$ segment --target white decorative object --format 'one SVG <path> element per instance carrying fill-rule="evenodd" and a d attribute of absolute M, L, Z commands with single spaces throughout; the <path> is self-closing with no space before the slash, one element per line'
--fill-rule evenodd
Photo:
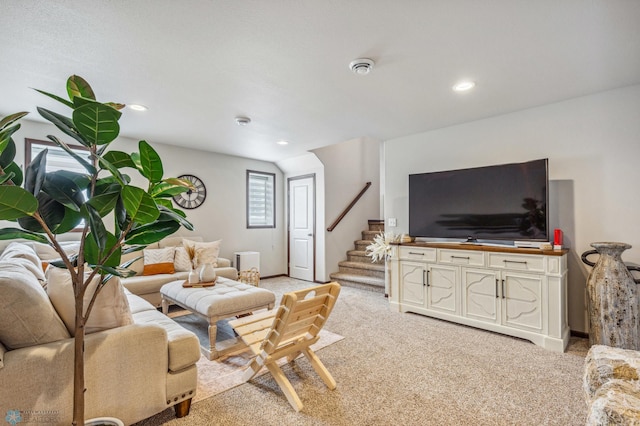
<path fill-rule="evenodd" d="M 189 284 L 195 284 L 199 283 L 200 278 L 198 273 L 195 269 L 191 269 L 188 276 L 188 280 Z"/>
<path fill-rule="evenodd" d="M 387 232 L 383 233 L 381 233 L 376 235 L 373 240 L 373 243 L 366 247 L 366 255 L 372 257 L 372 263 L 377 263 L 382 260 L 386 261 L 391 254 L 391 243 L 396 241 L 397 238 L 395 234 L 391 232 Z"/>
<path fill-rule="evenodd" d="M 202 267 L 200 271 L 200 282 L 206 283 L 211 282 L 213 282 L 216 278 L 216 274 L 215 269 L 212 263 L 205 263 Z"/>

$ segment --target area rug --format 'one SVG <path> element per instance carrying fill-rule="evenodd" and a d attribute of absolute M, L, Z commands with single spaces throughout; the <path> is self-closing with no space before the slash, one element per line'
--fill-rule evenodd
<path fill-rule="evenodd" d="M 193 402 L 197 402 L 233 388 L 243 383 L 242 374 L 251 357 L 249 349 L 241 349 L 212 361 L 203 356 L 197 361 L 198 375 L 198 381 L 197 392 Z M 168 315 L 185 328 L 193 332 L 198 336 L 201 346 L 208 347 L 209 343 L 207 330 L 208 326 L 207 321 L 185 311 L 175 311 Z M 344 339 L 344 337 L 323 329 L 320 333 L 320 340 L 310 347 L 316 351 Z M 234 338 L 233 331 L 225 319 L 217 323 L 218 328 L 217 341 L 222 342 Z M 263 374 L 268 371 L 264 368 L 258 375 Z M 279 363 L 284 364 L 284 359 Z"/>

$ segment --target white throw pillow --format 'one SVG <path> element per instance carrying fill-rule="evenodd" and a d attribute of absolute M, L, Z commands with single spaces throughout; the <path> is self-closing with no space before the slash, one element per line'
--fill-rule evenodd
<path fill-rule="evenodd" d="M 104 286 L 97 297 L 85 327 L 85 333 L 88 334 L 121 326 L 132 324 L 133 320 L 124 290 L 118 277 L 113 277 Z M 51 302 L 72 336 L 75 334 L 75 301 L 71 276 L 68 270 L 54 267 L 49 267 L 46 274 L 48 283 L 47 290 Z M 85 293 L 84 300 L 84 313 L 87 308 L 100 280 L 99 274 L 92 280 Z M 85 272 L 85 279 L 90 275 Z"/>
<path fill-rule="evenodd" d="M 144 263 L 143 275 L 172 274 L 175 272 L 174 263 L 174 258 L 175 248 L 171 247 L 155 249 L 143 249 Z"/>
<path fill-rule="evenodd" d="M 184 239 L 183 244 L 185 248 L 191 247 L 195 247 L 196 257 L 196 262 L 197 268 L 207 263 L 211 263 L 215 267 L 217 267 L 217 260 L 219 256 L 220 247 L 222 240 L 218 240 L 213 242 L 199 242 Z"/>
<path fill-rule="evenodd" d="M 176 272 L 186 272 L 190 271 L 192 266 L 191 261 L 189 257 L 185 248 L 181 246 L 175 248 L 174 268 Z"/>
<path fill-rule="evenodd" d="M 58 315 L 45 291 L 35 277 L 26 271 L 24 267 L 11 260 L 0 261 L 0 342 L 8 349 L 16 349 L 65 339 L 71 337 Z"/>

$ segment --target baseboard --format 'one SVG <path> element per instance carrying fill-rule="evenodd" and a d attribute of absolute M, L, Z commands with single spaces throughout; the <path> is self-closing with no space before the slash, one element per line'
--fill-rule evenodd
<path fill-rule="evenodd" d="M 587 338 L 589 338 L 589 334 L 585 332 L 570 330 L 570 335 L 574 337 Z"/>
<path fill-rule="evenodd" d="M 278 275 L 262 276 L 259 278 L 262 279 L 275 278 L 280 277 L 288 277 L 288 275 L 286 274 L 276 274 Z"/>

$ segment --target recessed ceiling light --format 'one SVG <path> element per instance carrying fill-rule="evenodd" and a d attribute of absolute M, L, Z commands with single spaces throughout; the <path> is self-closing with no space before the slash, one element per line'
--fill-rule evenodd
<path fill-rule="evenodd" d="M 236 118 L 235 116 L 235 121 L 238 125 L 243 126 L 244 126 L 248 125 L 251 121 L 252 120 L 248 117 L 242 116 L 237 116 Z"/>
<path fill-rule="evenodd" d="M 129 104 L 128 107 L 133 110 L 138 111 L 147 111 L 148 109 L 148 107 L 144 105 L 138 104 Z"/>
<path fill-rule="evenodd" d="M 453 90 L 459 92 L 467 91 L 475 87 L 476 83 L 472 81 L 462 81 L 455 84 L 452 88 Z"/>
<path fill-rule="evenodd" d="M 361 75 L 365 75 L 369 73 L 372 69 L 374 65 L 374 61 L 370 59 L 366 58 L 354 59 L 349 65 L 349 68 L 356 74 Z"/>
<path fill-rule="evenodd" d="M 287 145 L 288 143 L 287 141 L 282 140 L 275 142 L 280 145 Z"/>

